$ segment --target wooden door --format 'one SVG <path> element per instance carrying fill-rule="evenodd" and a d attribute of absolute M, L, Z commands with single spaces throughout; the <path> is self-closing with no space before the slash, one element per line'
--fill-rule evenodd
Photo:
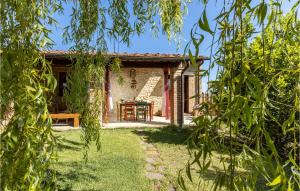
<path fill-rule="evenodd" d="M 185 113 L 189 113 L 189 96 L 190 98 L 189 91 L 189 76 L 184 76 L 184 111 Z"/>

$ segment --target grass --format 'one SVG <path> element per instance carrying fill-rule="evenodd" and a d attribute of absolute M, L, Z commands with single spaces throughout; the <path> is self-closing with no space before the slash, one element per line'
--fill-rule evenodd
<path fill-rule="evenodd" d="M 167 190 L 170 184 L 177 188 L 175 190 L 181 190 L 177 182 L 178 172 L 185 167 L 185 165 L 189 158 L 189 154 L 187 148 L 187 146 L 185 142 L 190 132 L 189 130 L 184 130 L 180 131 L 176 128 L 162 128 L 158 129 L 146 129 L 145 136 L 148 140 L 150 142 L 156 146 L 160 153 L 160 156 L 166 169 L 165 170 L 166 179 L 164 181 L 163 186 L 163 190 Z M 188 183 L 190 190 L 194 190 L 194 186 L 192 183 Z M 186 176 L 185 178 L 186 182 L 188 182 Z"/>
<path fill-rule="evenodd" d="M 58 158 L 59 158 L 58 162 L 54 164 L 53 169 L 57 171 L 58 186 L 60 190 L 98 190 L 115 191 L 119 190 L 146 191 L 151 190 L 151 182 L 144 176 L 145 172 L 145 157 L 142 149 L 139 143 L 139 137 L 127 130 L 104 130 L 102 137 L 102 151 L 97 153 L 96 146 L 92 145 L 88 153 L 89 159 L 86 164 L 83 159 L 82 143 L 80 140 L 80 131 L 70 131 L 58 133 L 62 140 L 62 142 L 59 147 Z"/>
<path fill-rule="evenodd" d="M 145 176 L 145 154 L 140 144 L 139 133 L 133 129 L 117 129 L 115 130 L 103 130 L 102 141 L 102 151 L 97 153 L 95 145 L 91 146 L 89 152 L 89 159 L 87 163 L 84 162 L 83 157 L 82 143 L 80 140 L 80 131 L 70 131 L 57 133 L 62 138 L 62 142 L 59 146 L 59 160 L 52 168 L 57 171 L 58 185 L 61 190 L 79 190 L 132 191 L 154 190 L 153 182 L 149 181 Z M 175 128 L 159 128 L 155 129 L 145 129 L 144 136 L 152 143 L 156 146 L 160 153 L 165 169 L 164 173 L 166 177 L 163 182 L 161 190 L 168 190 L 171 185 L 175 186 L 177 190 L 181 190 L 177 182 L 178 172 L 180 169 L 184 169 L 185 165 L 189 158 L 189 155 L 185 141 L 191 132 L 188 129 L 180 131 Z M 209 190 L 216 176 L 214 169 L 222 169 L 222 166 L 216 161 L 218 154 L 213 160 L 212 169 L 206 174 L 200 177 L 193 171 L 193 183 L 189 182 L 184 170 L 183 177 L 189 190 L 197 190 L 199 181 L 201 182 L 200 187 L 205 187 L 209 189 L 199 189 L 202 190 Z"/>
<path fill-rule="evenodd" d="M 186 186 L 188 190 L 205 190 L 210 191 L 217 176 L 215 170 L 222 170 L 223 168 L 222 164 L 220 164 L 218 159 L 221 155 L 215 152 L 212 158 L 212 165 L 210 169 L 205 174 L 200 176 L 196 171 L 195 166 L 191 167 L 193 182 L 189 181 L 189 180 L 185 172 L 185 167 L 190 157 L 187 147 L 186 141 L 192 130 L 190 129 L 184 129 L 172 128 L 168 128 L 152 129 L 147 129 L 145 134 L 148 141 L 152 143 L 157 147 L 160 152 L 161 157 L 166 168 L 165 174 L 167 178 L 164 183 L 164 190 L 168 190 L 168 186 L 171 182 L 171 184 L 176 187 L 176 190 L 182 190 L 178 183 L 178 174 L 181 169 L 182 171 L 182 176 L 184 180 Z"/>

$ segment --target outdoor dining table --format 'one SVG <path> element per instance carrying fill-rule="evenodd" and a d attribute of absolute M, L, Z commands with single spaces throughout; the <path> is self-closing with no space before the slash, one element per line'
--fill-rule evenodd
<path fill-rule="evenodd" d="M 123 107 L 125 107 L 125 103 L 127 102 L 119 102 L 118 104 L 119 108 L 118 106 L 119 111 L 117 112 L 118 114 L 117 119 L 118 117 L 118 120 L 122 121 L 123 111 Z M 150 123 L 151 121 L 151 115 L 152 111 L 153 107 L 152 109 L 152 104 L 147 102 L 145 103 L 146 107 L 146 108 L 148 112 L 147 118 L 148 116 Z M 134 107 L 136 107 L 138 102 L 133 102 L 135 103 Z"/>

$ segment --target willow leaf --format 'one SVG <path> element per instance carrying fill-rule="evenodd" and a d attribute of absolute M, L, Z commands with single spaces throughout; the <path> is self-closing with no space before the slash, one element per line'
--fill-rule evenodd
<path fill-rule="evenodd" d="M 204 10 L 204 11 L 201 18 L 198 20 L 198 24 L 201 29 L 211 34 L 212 36 L 213 34 L 213 32 L 210 28 L 207 18 L 206 14 L 206 10 Z"/>
<path fill-rule="evenodd" d="M 267 183 L 267 186 L 275 186 L 281 183 L 282 181 L 282 176 L 280 175 L 278 176 L 274 179 L 271 181 L 273 182 Z"/>

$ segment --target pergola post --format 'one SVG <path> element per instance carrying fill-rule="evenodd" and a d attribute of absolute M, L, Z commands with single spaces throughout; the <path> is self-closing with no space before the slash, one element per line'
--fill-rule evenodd
<path fill-rule="evenodd" d="M 170 120 L 171 124 L 175 124 L 174 109 L 174 67 L 171 67 L 170 70 L 170 84 L 169 89 L 170 93 L 169 91 L 170 107 Z"/>
<path fill-rule="evenodd" d="M 169 77 L 168 79 L 169 73 L 169 67 L 164 67 L 163 70 L 164 74 L 164 78 L 163 83 L 164 83 L 163 90 L 163 101 L 162 116 L 164 116 L 167 118 L 165 119 L 170 119 L 170 90 Z"/>
<path fill-rule="evenodd" d="M 171 74 L 170 78 L 171 82 L 170 100 L 171 108 L 171 124 L 173 124 L 181 126 L 183 125 L 183 112 L 182 93 L 183 95 L 182 86 L 182 71 L 184 70 L 184 66 L 181 62 L 179 66 L 174 68 L 173 66 L 171 69 Z"/>
<path fill-rule="evenodd" d="M 200 93 L 199 82 L 200 84 L 199 69 L 201 67 L 198 67 L 195 75 L 195 105 L 198 105 L 200 102 Z"/>
<path fill-rule="evenodd" d="M 106 67 L 105 74 L 105 83 L 104 87 L 105 85 L 104 90 L 105 99 L 104 116 L 104 122 L 107 123 L 109 122 L 109 115 L 108 117 L 109 109 L 109 93 L 110 89 L 109 91 L 110 86 L 109 69 L 110 68 Z"/>
<path fill-rule="evenodd" d="M 204 61 L 202 60 L 198 63 L 197 70 L 195 76 L 195 105 L 201 104 L 200 103 L 201 91 L 200 72 L 201 65 L 202 65 Z"/>

